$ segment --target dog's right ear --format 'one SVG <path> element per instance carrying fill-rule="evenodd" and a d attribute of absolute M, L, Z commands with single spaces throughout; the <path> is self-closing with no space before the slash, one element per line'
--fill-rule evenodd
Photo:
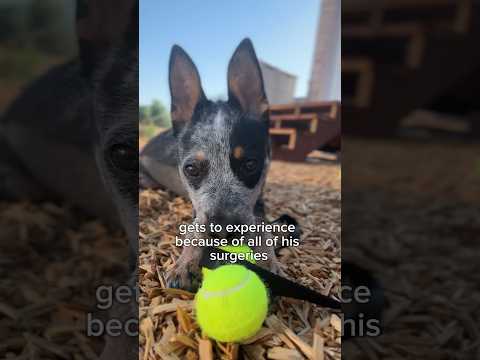
<path fill-rule="evenodd" d="M 200 76 L 196 67 L 187 53 L 179 45 L 174 45 L 171 52 L 169 66 L 169 83 L 171 95 L 171 113 L 173 128 L 177 131 L 190 121 L 197 105 L 206 99 L 201 84 Z"/>

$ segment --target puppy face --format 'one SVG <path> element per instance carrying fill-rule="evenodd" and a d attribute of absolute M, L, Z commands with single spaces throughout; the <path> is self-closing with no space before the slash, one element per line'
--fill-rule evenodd
<path fill-rule="evenodd" d="M 180 137 L 179 158 L 180 158 L 179 169 L 182 180 L 188 191 L 196 213 L 197 220 L 201 223 L 238 224 L 245 223 L 250 224 L 255 221 L 253 210 L 262 190 L 265 180 L 269 163 L 269 146 L 266 122 L 262 119 L 255 119 L 241 112 L 227 103 L 212 103 L 208 102 L 200 106 L 194 117 L 194 122 L 185 128 Z"/>
<path fill-rule="evenodd" d="M 229 99 L 227 102 L 210 102 L 203 94 L 198 73 L 192 61 L 184 51 L 177 47 L 173 48 L 170 63 L 170 87 L 172 95 L 172 119 L 179 146 L 179 173 L 193 204 L 197 221 L 201 223 L 234 224 L 255 223 L 254 208 L 263 188 L 270 160 L 270 146 L 268 132 L 269 122 L 266 97 L 264 92 L 262 76 L 252 44 L 249 40 L 244 40 L 236 50 L 230 62 L 228 73 Z"/>

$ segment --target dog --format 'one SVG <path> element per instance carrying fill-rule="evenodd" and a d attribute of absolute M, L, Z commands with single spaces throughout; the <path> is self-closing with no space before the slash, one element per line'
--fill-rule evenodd
<path fill-rule="evenodd" d="M 0 173 L 5 180 L 0 182 L 0 198 L 9 200 L 60 201 L 73 205 L 117 228 L 123 228 L 127 234 L 129 245 L 129 260 L 130 284 L 135 287 L 138 250 L 138 32 L 138 0 L 88 0 L 88 14 L 83 17 L 79 6 L 77 27 L 78 35 L 79 55 L 72 60 L 53 68 L 32 82 L 5 112 L 0 121 Z M 102 358 L 138 358 L 138 343 L 134 337 L 121 336 L 117 339 L 109 336 Z M 114 307 L 110 316 L 121 319 L 138 318 L 138 308 L 132 296 L 131 304 Z"/>
<path fill-rule="evenodd" d="M 158 135 L 147 144 L 140 155 L 140 182 L 142 187 L 162 187 L 189 198 L 192 202 L 194 223 L 206 225 L 219 223 L 224 230 L 227 224 L 259 224 L 265 216 L 262 194 L 271 159 L 271 148 L 269 134 L 269 118 L 268 103 L 260 67 L 252 42 L 247 38 L 239 44 L 229 62 L 227 75 L 228 89 L 228 101 L 209 101 L 204 93 L 197 68 L 187 53 L 177 45 L 172 48 L 169 63 L 169 84 L 171 96 L 171 108 L 172 128 Z M 175 267 L 166 274 L 167 286 L 194 289 L 198 284 L 199 268 L 198 264 L 201 254 L 201 247 L 184 247 Z M 256 252 L 266 252 L 268 259 L 258 264 L 277 273 L 282 272 L 272 247 L 263 246 L 252 249 Z M 230 239 L 236 235 L 223 230 L 218 233 L 210 232 L 209 236 Z M 195 233 L 191 237 L 206 237 Z"/>
<path fill-rule="evenodd" d="M 12 200 L 62 200 L 74 205 L 116 227 L 122 226 L 130 237 L 132 258 L 136 258 L 135 244 L 138 234 L 138 11 L 136 0 L 123 0 L 119 2 L 104 0 L 99 2 L 90 1 L 91 12 L 99 14 L 99 21 L 106 21 L 117 33 L 105 34 L 99 24 L 88 24 L 89 35 L 79 30 L 79 55 L 72 60 L 53 68 L 35 80 L 13 101 L 0 120 L 0 147 L 3 151 L 0 166 L 6 181 L 0 184 L 0 198 Z M 115 17 L 106 13 L 116 3 Z M 135 261 L 129 266 L 134 269 Z"/>

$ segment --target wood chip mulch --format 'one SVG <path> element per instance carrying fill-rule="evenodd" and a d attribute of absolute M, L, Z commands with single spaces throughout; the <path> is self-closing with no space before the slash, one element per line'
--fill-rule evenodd
<path fill-rule="evenodd" d="M 343 187 L 343 194 L 348 200 L 342 210 L 346 220 L 342 225 L 345 232 L 342 257 L 369 269 L 380 281 L 385 291 L 386 305 L 383 314 L 383 335 L 373 338 L 361 338 L 345 342 L 342 350 L 345 358 L 359 360 L 394 359 L 480 359 L 480 273 L 478 269 L 480 249 L 479 235 L 480 231 L 480 147 L 478 143 L 407 141 L 386 141 L 367 139 L 345 139 L 345 145 L 350 146 L 349 163 L 355 164 L 355 172 L 349 172 L 348 185 Z M 363 149 L 355 157 L 352 149 Z"/>
<path fill-rule="evenodd" d="M 98 222 L 89 220 L 66 207 L 61 207 L 50 203 L 34 204 L 23 202 L 0 202 L 0 359 L 97 359 L 103 347 L 103 341 L 99 338 L 86 336 L 85 327 L 87 314 L 91 313 L 99 317 L 95 305 L 95 286 L 107 284 L 115 284 L 119 278 L 125 276 L 127 265 L 126 239 L 123 234 L 110 231 Z"/>
<path fill-rule="evenodd" d="M 251 360 L 264 359 L 340 359 L 341 340 L 340 336 L 341 324 L 338 316 L 308 303 L 284 298 L 273 302 L 264 325 L 258 334 L 240 344 L 219 343 L 204 337 L 196 324 L 193 308 L 193 294 L 185 291 L 165 288 L 164 273 L 173 266 L 181 251 L 173 243 L 179 224 L 191 222 L 191 205 L 185 200 L 163 191 L 148 190 L 140 193 L 140 253 L 139 257 L 140 315 L 140 358 L 145 360 L 152 359 L 247 359 Z M 267 182 L 265 192 L 268 220 L 285 213 L 295 217 L 299 222 L 303 232 L 300 247 L 282 249 L 279 258 L 288 277 L 327 295 L 339 298 L 341 276 L 340 203 L 340 166 L 334 163 L 302 164 L 283 163 L 274 161 Z"/>

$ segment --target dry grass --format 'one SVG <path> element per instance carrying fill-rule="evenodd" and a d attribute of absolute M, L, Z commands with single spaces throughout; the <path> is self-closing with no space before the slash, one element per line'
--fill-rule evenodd
<path fill-rule="evenodd" d="M 221 344 L 203 337 L 195 321 L 193 306 L 193 294 L 183 291 L 166 289 L 164 275 L 174 264 L 181 251 L 172 244 L 179 224 L 191 221 L 191 206 L 187 201 L 162 191 L 143 191 L 140 197 L 140 282 L 141 358 L 146 359 L 286 359 L 340 359 L 340 322 L 337 316 L 310 304 L 285 298 L 272 304 L 268 318 L 258 335 L 241 344 Z M 338 296 L 340 283 L 340 167 L 334 164 L 291 164 L 274 162 L 267 182 L 266 195 L 267 212 L 271 220 L 284 212 L 298 219 L 303 231 L 301 247 L 281 250 L 280 260 L 289 277 L 326 295 Z"/>

